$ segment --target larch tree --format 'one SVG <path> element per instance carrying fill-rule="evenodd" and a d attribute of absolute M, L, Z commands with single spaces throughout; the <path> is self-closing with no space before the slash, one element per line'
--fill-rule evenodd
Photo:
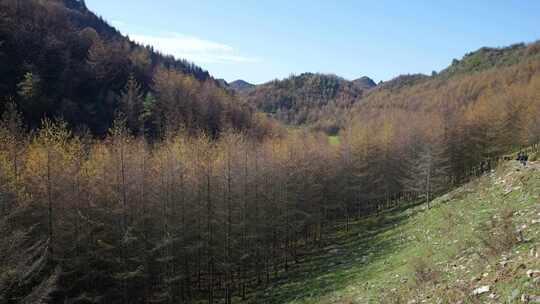
<path fill-rule="evenodd" d="M 421 146 L 415 159 L 411 160 L 408 167 L 408 173 L 403 182 L 407 190 L 418 193 L 424 198 L 428 208 L 429 208 L 429 202 L 433 199 L 436 194 L 439 194 L 448 187 L 449 174 L 448 161 L 444 147 L 436 139 L 429 142 L 426 142 Z"/>
<path fill-rule="evenodd" d="M 130 130 L 132 134 L 137 135 L 143 128 L 144 121 L 140 119 L 147 115 L 144 111 L 144 101 L 140 86 L 135 79 L 134 75 L 130 75 L 128 79 L 124 89 L 118 99 L 119 105 L 120 110 L 126 120 L 126 127 Z"/>
<path fill-rule="evenodd" d="M 19 179 L 20 171 L 21 155 L 23 152 L 26 141 L 23 128 L 22 118 L 17 109 L 16 105 L 13 100 L 8 100 L 5 106 L 5 109 L 0 121 L 0 151 L 2 151 L 2 161 L 3 165 L 2 172 L 0 175 L 0 187 L 5 188 L 7 190 L 3 190 L 0 195 L 4 196 L 0 200 L 2 201 L 1 214 L 5 215 L 8 211 L 11 200 L 14 204 L 17 196 L 8 195 L 7 187 L 15 186 Z"/>

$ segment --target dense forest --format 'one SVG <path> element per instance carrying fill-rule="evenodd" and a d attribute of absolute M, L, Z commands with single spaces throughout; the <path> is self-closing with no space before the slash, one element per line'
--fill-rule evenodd
<path fill-rule="evenodd" d="M 242 80 L 237 80 L 230 83 L 229 83 L 223 79 L 218 79 L 218 81 L 222 87 L 233 91 L 234 92 L 240 92 L 250 90 L 255 88 L 257 86 Z"/>
<path fill-rule="evenodd" d="M 189 62 L 160 54 L 149 47 L 135 44 L 86 8 L 84 2 L 73 0 L 28 1 L 12 0 L 1 0 L 0 5 L 0 72 L 3 77 L 0 83 L 1 111 L 9 99 L 15 100 L 23 115 L 25 123 L 32 128 L 39 126 L 42 117 L 55 118 L 62 117 L 72 128 L 86 129 L 97 135 L 104 135 L 112 125 L 113 120 L 121 105 L 121 95 L 127 90 L 136 89 L 136 94 L 130 115 L 136 116 L 139 126 L 144 125 L 146 131 L 153 134 L 162 133 L 167 120 L 191 130 L 203 130 L 215 136 L 223 129 L 232 128 L 240 130 L 249 128 L 253 118 L 251 109 L 220 88 L 207 72 Z"/>
<path fill-rule="evenodd" d="M 361 80 L 351 82 L 334 75 L 305 73 L 298 76 L 294 75 L 282 80 L 275 80 L 248 90 L 241 91 L 239 95 L 249 104 L 253 105 L 260 111 L 268 114 L 285 124 L 294 125 L 317 125 L 317 130 L 323 130 L 330 134 L 336 134 L 339 129 L 335 122 L 341 120 L 348 109 L 363 96 L 364 92 L 372 87 L 369 81 Z"/>
<path fill-rule="evenodd" d="M 460 60 L 454 59 L 451 65 L 447 68 L 440 72 L 440 76 L 445 78 L 482 71 L 495 67 L 501 67 L 513 65 L 528 59 L 536 59 L 540 58 L 540 44 L 538 43 L 529 44 L 519 43 L 508 47 L 498 48 L 494 48 L 484 47 L 476 51 L 467 54 Z"/>
<path fill-rule="evenodd" d="M 77 1 L 0 0 L 0 46 L 0 101 L 0 303 L 228 303 L 237 303 L 265 284 L 287 276 L 288 271 L 302 260 L 307 249 L 325 244 L 328 229 L 349 230 L 350 220 L 376 214 L 409 201 L 427 201 L 494 167 L 505 153 L 540 143 L 540 63 L 538 43 L 514 46 L 507 49 L 485 49 L 452 64 L 447 70 L 431 76 L 406 75 L 376 86 L 367 80 L 349 82 L 339 77 L 308 73 L 233 93 L 198 67 L 132 43 Z M 327 134 L 339 134 L 339 144 L 329 143 Z M 297 127 L 285 128 L 268 116 Z"/>
<path fill-rule="evenodd" d="M 401 95 L 365 103 L 341 134 L 339 147 L 328 144 L 326 137 L 300 131 L 259 140 L 228 131 L 217 140 L 204 135 L 194 136 L 179 132 L 155 144 L 129 134 L 126 119 L 118 119 L 104 141 L 74 135 L 65 123 L 45 121 L 38 132 L 29 137 L 21 130 L 22 120 L 11 103 L 3 116 L 0 160 L 2 165 L 2 261 L 1 293 L 8 303 L 69 299 L 72 303 L 160 302 L 169 303 L 204 298 L 210 303 L 238 299 L 254 288 L 286 273 L 289 268 L 300 261 L 305 248 L 325 243 L 323 229 L 334 223 L 379 212 L 404 200 L 419 198 L 426 200 L 493 166 L 499 156 L 510 149 L 538 142 L 540 131 L 538 95 L 540 91 L 539 61 L 477 75 L 450 83 L 442 92 L 451 96 L 444 107 L 430 101 L 416 104 Z M 471 87 L 491 87 L 471 96 Z M 417 120 L 408 119 L 412 110 Z M 495 88 L 501 97 L 492 96 Z M 488 84 L 505 83 L 502 87 Z"/>
<path fill-rule="evenodd" d="M 412 87 L 419 88 L 422 83 L 437 83 L 437 86 L 446 86 L 447 81 L 496 68 L 503 68 L 540 59 L 540 41 L 529 44 L 520 43 L 508 47 L 498 48 L 491 48 L 485 47 L 467 54 L 460 60 L 454 59 L 450 65 L 438 73 L 434 71 L 432 75 L 416 74 L 400 75 L 390 80 L 375 84 L 369 77 L 364 77 L 351 81 L 332 75 L 327 75 L 307 73 L 297 76 L 292 76 L 282 80 L 277 80 L 245 90 L 241 90 L 239 95 L 250 104 L 256 106 L 259 111 L 266 113 L 286 124 L 307 126 L 313 130 L 322 131 L 331 135 L 336 134 L 345 127 L 345 116 L 353 108 L 357 107 L 367 100 L 384 99 L 387 93 L 398 96 L 402 90 Z"/>
<path fill-rule="evenodd" d="M 216 140 L 204 135 L 194 136 L 178 133 L 155 143 L 130 135 L 126 119 L 118 119 L 104 141 L 74 135 L 65 123 L 44 121 L 40 130 L 30 137 L 24 133 L 14 105 L 9 105 L 2 119 L 0 155 L 2 196 L 2 220 L 0 293 L 8 303 L 68 300 L 73 303 L 187 302 L 205 297 L 209 303 L 239 299 L 251 290 L 287 273 L 289 268 L 300 262 L 305 248 L 325 243 L 324 229 L 339 221 L 347 224 L 351 219 L 378 212 L 406 200 L 420 198 L 426 201 L 494 165 L 498 157 L 511 148 L 538 142 L 540 76 L 531 74 L 528 81 L 507 85 L 502 90 L 506 96 L 488 105 L 486 96 L 468 100 L 466 95 L 456 95 L 449 107 L 456 107 L 465 99 L 465 112 L 447 116 L 416 107 L 416 120 L 412 123 L 398 102 L 367 110 L 360 121 L 370 119 L 368 124 L 353 122 L 342 133 L 340 146 L 329 145 L 326 137 L 300 131 L 259 140 L 231 132 L 224 133 Z"/>

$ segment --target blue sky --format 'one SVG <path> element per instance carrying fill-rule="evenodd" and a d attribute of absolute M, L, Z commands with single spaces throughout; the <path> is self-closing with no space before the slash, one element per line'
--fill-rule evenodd
<path fill-rule="evenodd" d="M 399 0 L 337 0 L 333 1 L 305 0 L 240 1 L 170 0 L 86 0 L 87 6 L 133 39 L 148 44 L 164 52 L 195 62 L 217 78 L 224 78 L 228 81 L 242 79 L 255 83 L 262 83 L 270 80 L 304 72 L 334 73 L 351 80 L 366 75 L 377 81 L 390 79 L 400 74 L 437 71 L 447 66 L 453 58 L 460 58 L 466 53 L 484 46 L 504 46 L 518 42 L 530 42 L 540 39 L 540 0 L 443 0 L 437 1 Z"/>

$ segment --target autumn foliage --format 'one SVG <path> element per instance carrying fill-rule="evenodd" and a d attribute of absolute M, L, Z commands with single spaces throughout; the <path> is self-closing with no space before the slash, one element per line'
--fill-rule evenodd
<path fill-rule="evenodd" d="M 347 230 L 351 219 L 381 212 L 407 200 L 429 200 L 448 189 L 492 168 L 504 153 L 537 143 L 540 139 L 539 103 L 540 81 L 538 61 L 442 82 L 431 82 L 384 95 L 374 95 L 354 111 L 340 135 L 340 145 L 330 145 L 326 135 L 298 130 L 255 136 L 230 129 L 221 131 L 219 137 L 206 133 L 193 133 L 179 125 L 159 140 L 151 140 L 131 128 L 129 109 L 119 115 L 105 139 L 95 139 L 88 135 L 74 135 L 65 123 L 44 120 L 39 131 L 29 134 L 24 131 L 15 105 L 10 101 L 2 119 L 0 154 L 1 220 L 0 291 L 7 303 L 40 299 L 70 299 L 74 302 L 174 302 L 205 298 L 210 303 L 241 298 L 255 288 L 287 273 L 288 269 L 301 261 L 306 248 L 325 244 L 325 231 L 342 222 Z M 176 76 L 164 74 L 165 82 Z"/>
<path fill-rule="evenodd" d="M 439 76 L 408 75 L 366 92 L 340 78 L 309 74 L 236 96 L 218 86 L 207 73 L 186 62 L 169 58 L 129 41 L 89 11 L 81 1 L 4 0 L 0 2 L 0 68 L 7 77 L 0 82 L 0 264 L 0 303 L 139 303 L 238 302 L 255 289 L 288 274 L 290 268 L 302 262 L 307 250 L 327 244 L 326 233 L 334 229 L 349 230 L 352 220 L 380 213 L 405 203 L 427 203 L 444 192 L 494 168 L 503 156 L 525 147 L 537 148 L 540 141 L 540 59 L 529 54 L 538 54 L 538 43 L 514 47 L 508 57 L 493 49 L 482 50 L 490 56 L 502 56 L 493 66 L 472 55 Z M 339 132 L 339 144 L 331 144 L 326 133 L 313 130 Z M 268 115 L 295 125 L 284 127 Z M 250 100 L 267 113 L 253 111 Z M 25 46 L 28 53 L 17 52 Z M 313 128 L 302 128 L 307 122 Z"/>

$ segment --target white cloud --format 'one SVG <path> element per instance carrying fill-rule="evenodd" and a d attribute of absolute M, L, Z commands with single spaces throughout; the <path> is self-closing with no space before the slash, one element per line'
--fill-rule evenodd
<path fill-rule="evenodd" d="M 130 38 L 135 41 L 145 45 L 150 45 L 163 53 L 173 55 L 178 58 L 185 59 L 199 64 L 202 63 L 254 63 L 262 61 L 258 58 L 242 56 L 238 54 L 234 48 L 228 45 L 181 34 L 175 33 L 168 33 L 157 35 L 150 35 L 130 34 Z"/>

